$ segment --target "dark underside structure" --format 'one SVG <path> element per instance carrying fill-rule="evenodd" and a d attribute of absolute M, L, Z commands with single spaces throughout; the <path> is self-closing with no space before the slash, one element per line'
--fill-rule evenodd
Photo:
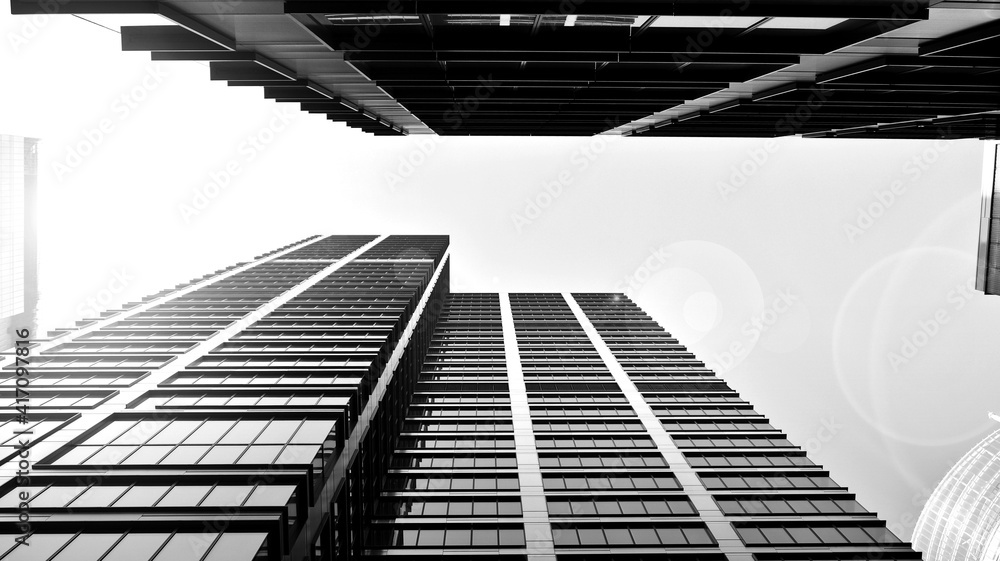
<path fill-rule="evenodd" d="M 885 138 L 997 138 L 1000 115 L 1000 4 L 953 0 L 810 0 L 620 1 L 288 0 L 204 1 L 62 0 L 57 13 L 92 14 L 158 14 L 175 24 L 122 28 L 123 49 L 151 51 L 154 61 L 210 61 L 212 79 L 261 88 L 265 96 L 375 134 L 501 135 L 587 135 L 611 133 L 639 136 L 785 136 Z M 49 13 L 53 10 L 37 0 L 11 0 L 13 14 Z"/>

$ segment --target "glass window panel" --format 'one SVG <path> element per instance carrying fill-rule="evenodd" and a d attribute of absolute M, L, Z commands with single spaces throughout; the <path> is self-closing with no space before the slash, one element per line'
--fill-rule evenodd
<path fill-rule="evenodd" d="M 232 428 L 219 442 L 221 444 L 248 444 L 252 442 L 265 427 L 269 421 L 255 420 L 240 420 Z"/>
<path fill-rule="evenodd" d="M 472 530 L 472 545 L 476 547 L 493 547 L 498 545 L 498 534 L 496 529 L 485 529 L 477 528 Z"/>
<path fill-rule="evenodd" d="M 216 539 L 216 534 L 202 533 L 177 533 L 172 537 L 158 554 L 153 561 L 200 561 L 205 551 L 212 543 Z"/>
<path fill-rule="evenodd" d="M 174 420 L 169 425 L 148 441 L 148 444 L 180 444 L 189 435 L 202 424 L 202 421 L 178 420 Z"/>
<path fill-rule="evenodd" d="M 753 545 L 766 544 L 767 542 L 760 531 L 754 528 L 738 528 L 737 531 L 740 536 L 747 545 Z"/>
<path fill-rule="evenodd" d="M 819 539 L 809 528 L 793 527 L 789 527 L 787 530 L 797 544 L 811 544 L 820 543 Z"/>
<path fill-rule="evenodd" d="M 688 542 L 693 545 L 704 545 L 713 544 L 714 541 L 707 531 L 703 528 L 683 528 L 682 530 Z"/>
<path fill-rule="evenodd" d="M 502 516 L 519 516 L 522 514 L 521 505 L 519 502 L 507 501 L 498 502 L 498 514 Z"/>
<path fill-rule="evenodd" d="M 287 464 L 291 465 L 300 464 L 309 464 L 319 451 L 320 444 L 313 444 L 311 445 L 288 445 L 282 450 L 275 462 L 278 464 Z"/>
<path fill-rule="evenodd" d="M 209 420 L 202 425 L 187 438 L 184 442 L 186 444 L 214 444 L 236 422 L 232 420 Z"/>
<path fill-rule="evenodd" d="M 225 533 L 215 543 L 204 561 L 251 561 L 256 559 L 255 555 L 260 549 L 267 536 L 267 533 Z"/>
<path fill-rule="evenodd" d="M 301 421 L 295 420 L 273 420 L 258 437 L 255 442 L 257 444 L 284 444 L 288 442 L 295 431 L 301 423 Z"/>
<path fill-rule="evenodd" d="M 159 464 L 180 465 L 194 465 L 202 455 L 203 455 L 211 448 L 208 446 L 190 446 L 184 445 L 176 448 L 161 460 Z"/>
<path fill-rule="evenodd" d="M 770 544 L 786 544 L 793 543 L 792 539 L 786 531 L 782 528 L 762 528 L 761 531 Z"/>
<path fill-rule="evenodd" d="M 107 552 L 115 542 L 122 536 L 119 532 L 112 534 L 80 534 L 51 561 L 96 561 Z"/>
<path fill-rule="evenodd" d="M 579 528 L 578 533 L 581 545 L 603 545 L 606 543 L 603 530 L 598 528 Z"/>
<path fill-rule="evenodd" d="M 66 453 L 53 462 L 54 465 L 79 465 L 87 458 L 95 453 L 100 448 L 97 446 L 77 446 L 77 447 L 69 449 Z"/>
<path fill-rule="evenodd" d="M 28 493 L 29 500 L 40 494 L 45 487 L 37 486 L 31 486 L 29 487 L 15 487 L 0 500 L 0 508 L 18 508 L 21 502 L 20 493 L 23 492 Z"/>
<path fill-rule="evenodd" d="M 165 541 L 169 534 L 129 533 L 120 541 L 102 561 L 145 561 L 151 558 L 156 551 Z"/>
<path fill-rule="evenodd" d="M 853 544 L 868 544 L 873 543 L 874 540 L 860 528 L 856 527 L 842 527 L 837 529 Z"/>
<path fill-rule="evenodd" d="M 241 506 L 254 487 L 248 485 L 219 485 L 214 488 L 204 500 L 201 506 Z"/>
<path fill-rule="evenodd" d="M 641 500 L 622 500 L 618 502 L 623 514 L 628 515 L 641 515 L 646 513 L 646 511 Z"/>
<path fill-rule="evenodd" d="M 665 545 L 682 545 L 687 543 L 687 542 L 681 530 L 677 528 L 657 528 L 656 532 L 660 542 Z"/>
<path fill-rule="evenodd" d="M 113 504 L 116 507 L 151 507 L 169 488 L 168 486 L 134 486 Z"/>
<path fill-rule="evenodd" d="M 649 528 L 632 528 L 631 531 L 632 537 L 636 545 L 653 545 L 660 544 L 660 541 L 655 529 Z"/>
<path fill-rule="evenodd" d="M 824 544 L 843 544 L 848 542 L 843 535 L 834 528 L 826 527 L 827 528 L 820 527 L 818 528 L 813 528 L 813 530 Z"/>
<path fill-rule="evenodd" d="M 417 545 L 421 547 L 439 547 L 443 545 L 444 541 L 444 529 L 425 529 L 420 529 L 420 532 Z"/>
<path fill-rule="evenodd" d="M 186 485 L 184 486 L 176 486 L 172 489 L 161 499 L 157 505 L 158 507 L 171 506 L 194 506 L 198 504 L 211 488 L 211 486 L 204 485 L 190 486 Z"/>
<path fill-rule="evenodd" d="M 496 516 L 498 513 L 498 505 L 494 502 L 490 502 L 478 501 L 473 504 L 473 510 L 472 514 L 478 516 Z"/>
<path fill-rule="evenodd" d="M 295 489 L 294 485 L 263 485 L 258 485 L 246 502 L 245 506 L 279 506 L 287 503 Z"/>
<path fill-rule="evenodd" d="M 633 543 L 632 537 L 630 531 L 626 528 L 607 528 L 604 530 L 607 541 L 609 545 L 632 545 Z"/>
<path fill-rule="evenodd" d="M 39 496 L 30 501 L 30 506 L 35 508 L 56 507 L 64 507 L 72 500 L 87 488 L 84 486 L 61 486 L 59 487 L 51 487 Z"/>
<path fill-rule="evenodd" d="M 449 505 L 447 502 L 428 502 L 423 504 L 422 516 L 447 516 Z"/>
<path fill-rule="evenodd" d="M 449 547 L 458 547 L 469 546 L 471 543 L 471 530 L 463 528 L 448 528 L 446 534 L 445 545 Z"/>
<path fill-rule="evenodd" d="M 155 465 L 168 453 L 174 448 L 171 446 L 143 446 L 126 458 L 121 464 L 124 465 Z"/>
<path fill-rule="evenodd" d="M 457 501 L 449 504 L 448 513 L 451 516 L 471 516 L 473 513 L 473 506 L 472 502 L 462 501 Z"/>
<path fill-rule="evenodd" d="M 198 463 L 199 465 L 210 464 L 215 464 L 230 465 L 234 464 L 239 456 L 246 450 L 247 446 L 238 446 L 213 446 Z"/>
<path fill-rule="evenodd" d="M 119 496 L 126 491 L 127 486 L 93 486 L 70 504 L 71 507 L 105 507 L 109 505 Z"/>
<path fill-rule="evenodd" d="M 89 444 L 107 444 L 119 436 L 127 429 L 133 426 L 137 422 L 133 420 L 123 421 L 118 420 L 110 423 L 94 435 L 88 438 L 85 442 Z"/>
<path fill-rule="evenodd" d="M 82 463 L 85 465 L 117 465 L 139 447 L 137 446 L 107 446 L 99 451 Z"/>
<path fill-rule="evenodd" d="M 4 561 L 36 561 L 46 559 L 69 541 L 73 534 L 40 534 L 36 533 L 31 536 L 28 541 L 28 545 L 22 544 L 15 548 L 11 553 L 4 557 Z"/>
<path fill-rule="evenodd" d="M 524 531 L 521 529 L 500 529 L 499 532 L 500 546 L 509 547 L 523 547 L 525 544 L 525 540 Z"/>
<path fill-rule="evenodd" d="M 170 422 L 165 420 L 150 420 L 149 419 L 139 421 L 132 427 L 124 432 L 121 436 L 112 441 L 112 444 L 123 445 L 136 445 L 141 444 L 156 434 L 165 427 Z"/>
<path fill-rule="evenodd" d="M 268 465 L 274 462 L 275 459 L 283 447 L 282 445 L 263 445 L 255 444 L 250 446 L 248 450 L 241 456 L 237 462 L 239 464 L 264 464 Z"/>
<path fill-rule="evenodd" d="M 291 440 L 290 442 L 294 444 L 318 444 L 323 442 L 328 436 L 333 429 L 335 421 L 331 420 L 308 420 L 303 422 L 301 427 Z"/>
<path fill-rule="evenodd" d="M 572 546 L 579 545 L 579 540 L 575 529 L 557 529 L 553 528 L 553 534 L 554 544 L 558 546 Z"/>

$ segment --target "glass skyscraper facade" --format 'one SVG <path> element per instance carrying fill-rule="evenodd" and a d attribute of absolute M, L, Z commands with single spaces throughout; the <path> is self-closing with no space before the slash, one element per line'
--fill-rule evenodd
<path fill-rule="evenodd" d="M 925 505 L 914 530 L 912 538 L 915 548 L 922 552 L 926 561 L 1000 561 L 1000 429 L 987 436 L 954 465 L 941 481 Z"/>
<path fill-rule="evenodd" d="M 5 349 L 13 345 L 12 326 L 34 326 L 38 299 L 37 243 L 34 233 L 36 229 L 37 183 L 37 139 L 0 134 L 0 348 Z"/>
<path fill-rule="evenodd" d="M 110 311 L 40 343 L 24 344 L 21 365 L 10 355 L 3 361 L 3 458 L 0 512 L 4 525 L 0 561 L 253 561 L 452 557 L 541 561 L 606 559 L 707 561 L 912 560 L 921 558 L 759 413 L 625 296 L 610 294 L 450 293 L 447 236 L 331 236 L 310 238 Z"/>

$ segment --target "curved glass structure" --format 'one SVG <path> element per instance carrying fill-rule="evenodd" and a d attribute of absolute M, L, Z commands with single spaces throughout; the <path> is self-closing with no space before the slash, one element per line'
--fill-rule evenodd
<path fill-rule="evenodd" d="M 927 502 L 915 528 L 912 540 L 915 549 L 923 552 L 925 561 L 1000 561 L 1000 429 L 982 441 L 960 460 L 944 478 Z"/>

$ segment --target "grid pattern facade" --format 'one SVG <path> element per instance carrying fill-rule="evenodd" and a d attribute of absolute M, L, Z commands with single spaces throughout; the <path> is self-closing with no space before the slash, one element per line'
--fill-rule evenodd
<path fill-rule="evenodd" d="M 1000 143 L 987 143 L 984 158 L 984 173 L 979 246 L 977 268 L 977 289 L 991 295 L 1000 295 Z"/>
<path fill-rule="evenodd" d="M 1000 460 L 1000 430 L 988 436 L 960 460 L 942 480 L 925 505 L 913 533 L 914 546 L 929 559 L 944 561 L 992 561 L 1000 558 Z"/>
<path fill-rule="evenodd" d="M 753 408 L 633 303 L 618 294 L 451 294 L 448 290 L 448 238 L 435 236 L 336 236 L 304 240 L 101 315 L 32 348 L 30 410 L 0 418 L 0 451 L 3 455 L 0 516 L 9 539 L 26 502 L 32 517 L 29 548 L 7 539 L 0 547 L 0 560 L 89 561 L 318 561 L 380 557 L 509 559 L 530 561 L 675 559 L 682 561 L 916 560 L 920 557 Z M 17 479 L 18 432 L 31 431 L 31 480 Z M 7 362 L 1 383 L 12 388 L 18 376 Z"/>
<path fill-rule="evenodd" d="M 32 348 L 27 406 L 5 410 L 0 430 L 4 466 L 0 495 L 0 517 L 5 521 L 0 559 L 231 561 L 345 558 L 360 550 L 362 535 L 398 427 L 405 380 L 425 353 L 434 321 L 433 306 L 447 291 L 447 237 L 406 242 L 405 237 L 335 236 L 296 243 L 101 315 Z M 18 440 L 28 431 L 32 462 L 30 479 L 17 478 Z M 27 545 L 16 543 L 11 534 L 19 514 L 28 510 L 32 524 Z M 4 400 L 14 403 L 15 364 L 3 364 Z M 426 250 L 429 241 L 438 242 L 431 257 L 413 259 L 399 253 L 398 248 Z"/>
<path fill-rule="evenodd" d="M 36 219 L 35 213 L 37 194 L 37 139 L 0 134 L 0 347 L 5 349 L 13 344 L 12 329 L 35 328 L 35 314 L 38 298 Z"/>

